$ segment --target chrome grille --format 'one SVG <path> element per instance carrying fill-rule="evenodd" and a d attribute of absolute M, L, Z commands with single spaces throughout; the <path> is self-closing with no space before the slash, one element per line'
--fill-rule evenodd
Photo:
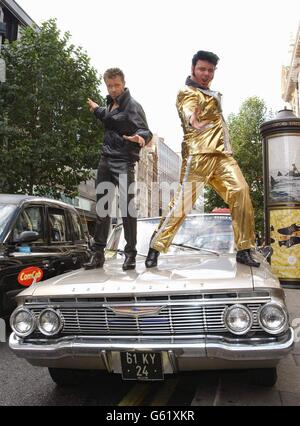
<path fill-rule="evenodd" d="M 70 307 L 63 303 L 55 305 L 55 308 L 59 309 L 63 316 L 65 322 L 61 335 L 68 335 L 76 334 L 93 335 L 175 335 L 212 333 L 223 333 L 228 332 L 223 321 L 223 315 L 226 308 L 231 305 L 237 303 L 237 300 L 227 303 L 200 303 L 188 301 L 183 304 L 179 302 L 168 302 L 162 301 L 161 305 L 165 307 L 158 314 L 136 318 L 116 314 L 111 310 L 103 306 L 103 302 L 89 307 L 87 303 L 80 305 Z M 251 331 L 262 331 L 258 322 L 257 311 L 263 303 L 243 303 L 249 308 L 253 315 L 253 325 Z M 45 307 L 31 307 L 37 317 Z M 149 303 L 148 307 L 155 305 Z"/>

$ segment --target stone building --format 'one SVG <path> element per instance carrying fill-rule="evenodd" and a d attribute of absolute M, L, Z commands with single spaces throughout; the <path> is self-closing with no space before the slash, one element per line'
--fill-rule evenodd
<path fill-rule="evenodd" d="M 181 167 L 181 157 L 168 146 L 165 142 L 163 138 L 157 137 L 156 145 L 157 161 L 157 179 L 159 191 L 159 215 L 161 215 L 173 197 L 178 186 L 180 169 Z"/>
<path fill-rule="evenodd" d="M 140 160 L 136 167 L 137 194 L 136 203 L 138 213 L 138 217 L 142 218 L 155 216 L 159 208 L 159 197 L 157 192 L 155 189 L 157 181 L 157 161 L 155 141 L 154 138 L 140 153 Z"/>
<path fill-rule="evenodd" d="M 292 109 L 297 116 L 300 117 L 300 98 L 299 94 L 300 80 L 300 23 L 294 43 L 293 41 L 290 52 L 291 56 L 290 65 L 282 67 L 282 97 L 285 102 L 289 103 Z"/>
<path fill-rule="evenodd" d="M 136 166 L 137 196 L 136 201 L 138 216 L 140 218 L 160 216 L 174 194 L 174 189 L 178 185 L 181 160 L 179 156 L 165 143 L 163 138 L 155 134 L 152 140 L 140 153 L 140 160 Z M 163 196 L 164 187 L 166 189 Z M 170 191 L 167 190 L 170 186 Z"/>

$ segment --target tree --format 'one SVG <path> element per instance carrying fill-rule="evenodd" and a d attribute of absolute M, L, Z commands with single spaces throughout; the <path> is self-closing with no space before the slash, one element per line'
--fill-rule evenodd
<path fill-rule="evenodd" d="M 86 53 L 70 43 L 70 33 L 61 34 L 54 20 L 49 20 L 42 25 L 40 29 L 26 28 L 21 39 L 11 44 L 6 44 L 1 51 L 1 57 L 6 61 L 7 71 L 7 82 L 0 86 L 0 192 L 9 193 L 23 193 L 52 196 L 59 198 L 62 191 L 69 196 L 76 196 L 79 183 L 91 177 L 92 169 L 96 169 L 102 137 L 102 131 L 93 119 L 86 106 L 87 97 L 92 97 L 100 104 L 104 103 L 98 89 L 101 82 Z"/>
<path fill-rule="evenodd" d="M 251 196 L 255 213 L 255 223 L 257 231 L 263 232 L 264 216 L 263 179 L 263 169 L 262 146 L 260 132 L 260 126 L 265 120 L 269 119 L 271 113 L 267 114 L 267 108 L 263 100 L 257 97 L 251 97 L 244 101 L 237 115 L 231 114 L 228 119 L 228 125 L 234 156 L 238 163 L 250 188 Z M 225 207 L 226 205 L 220 197 L 210 187 L 206 191 L 205 211 L 209 212 L 215 207 Z"/>

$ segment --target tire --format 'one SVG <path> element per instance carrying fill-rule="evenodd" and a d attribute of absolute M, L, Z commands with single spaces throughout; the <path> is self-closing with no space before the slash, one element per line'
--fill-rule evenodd
<path fill-rule="evenodd" d="M 251 370 L 249 371 L 250 383 L 256 385 L 266 387 L 271 387 L 275 385 L 277 380 L 277 371 L 276 367 L 272 368 L 258 369 Z"/>
<path fill-rule="evenodd" d="M 59 386 L 72 386 L 81 385 L 87 383 L 88 379 L 90 376 L 90 371 L 81 370 L 63 369 L 52 368 L 48 368 L 49 373 L 53 381 Z"/>
<path fill-rule="evenodd" d="M 89 385 L 87 386 L 103 384 L 111 375 L 105 371 L 97 370 L 86 370 L 68 369 L 48 368 L 49 373 L 51 378 L 56 385 L 61 387 L 72 386 Z"/>

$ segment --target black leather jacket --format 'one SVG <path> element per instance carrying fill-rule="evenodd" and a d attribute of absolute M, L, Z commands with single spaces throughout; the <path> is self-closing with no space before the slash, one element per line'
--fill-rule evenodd
<path fill-rule="evenodd" d="M 107 107 L 99 107 L 94 112 L 97 118 L 101 120 L 104 125 L 105 131 L 104 139 L 102 149 L 102 155 L 106 157 L 124 160 L 130 162 L 134 162 L 139 161 L 139 156 L 140 148 L 139 144 L 128 141 L 123 138 L 123 135 L 130 136 L 137 134 L 145 139 L 146 144 L 151 140 L 153 136 L 148 126 L 145 114 L 141 105 L 131 97 L 129 90 L 125 89 L 124 93 L 120 97 L 116 99 L 119 107 L 111 112 L 110 110 L 114 100 L 109 95 L 107 98 Z"/>

